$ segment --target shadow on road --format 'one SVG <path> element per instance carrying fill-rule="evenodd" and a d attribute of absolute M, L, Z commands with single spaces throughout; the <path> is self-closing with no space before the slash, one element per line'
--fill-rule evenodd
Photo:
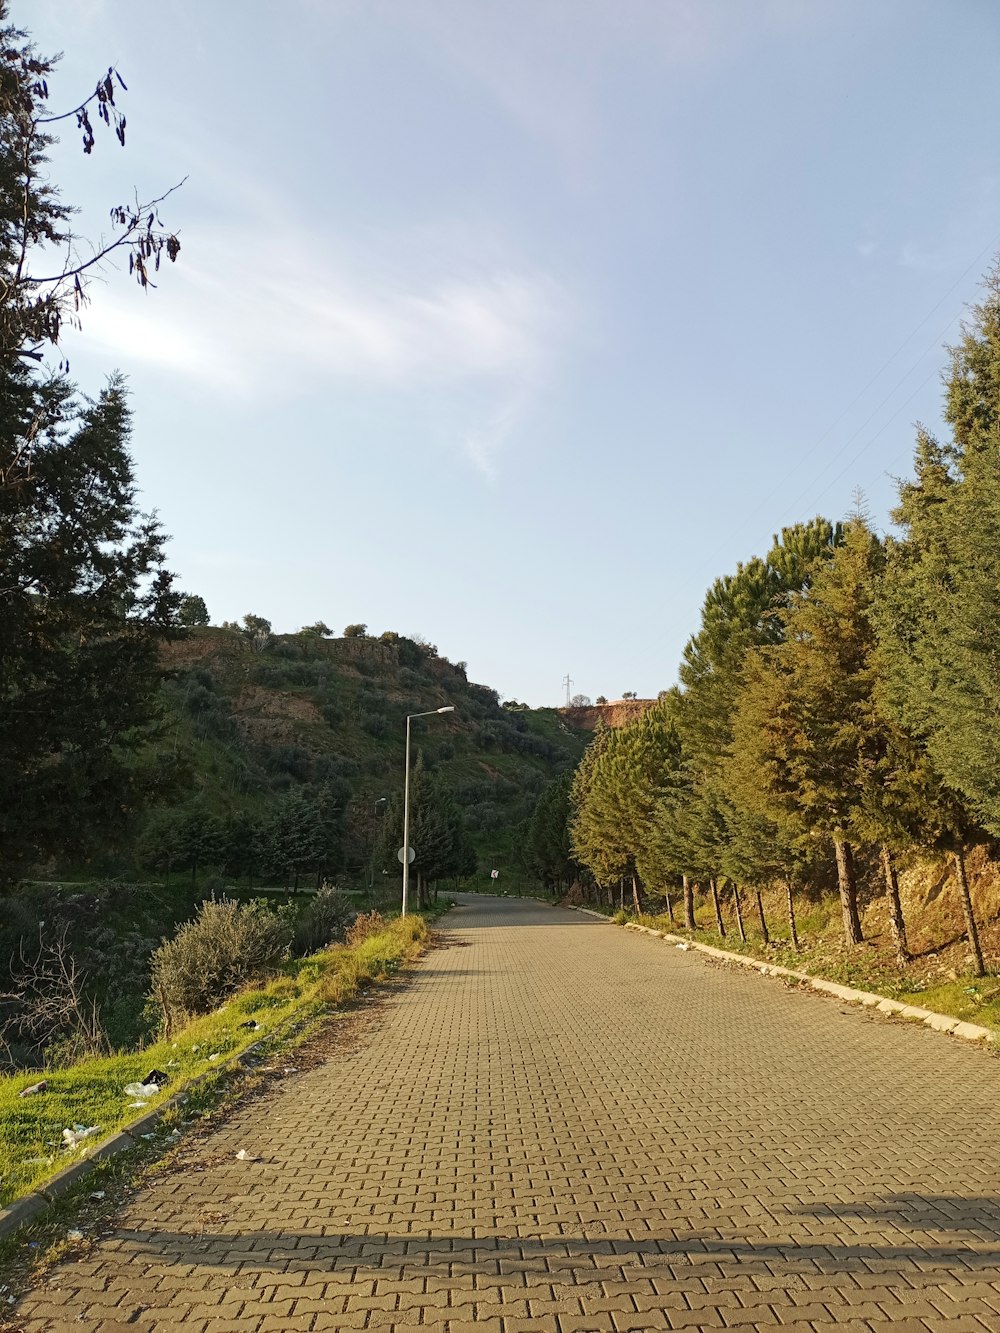
<path fill-rule="evenodd" d="M 645 1239 L 534 1238 L 522 1236 L 413 1235 L 285 1232 L 274 1230 L 227 1233 L 126 1230 L 117 1235 L 126 1250 L 130 1242 L 144 1255 L 181 1264 L 221 1269 L 308 1271 L 409 1266 L 420 1276 L 496 1275 L 517 1272 L 552 1276 L 555 1271 L 565 1272 L 567 1280 L 592 1281 L 603 1267 L 620 1267 L 623 1258 L 650 1268 L 660 1260 L 676 1265 L 678 1260 L 726 1266 L 729 1275 L 766 1271 L 771 1264 L 784 1275 L 797 1270 L 811 1274 L 920 1273 L 922 1285 L 936 1272 L 942 1278 L 952 1273 L 987 1272 L 1000 1268 L 1000 1247 L 971 1248 L 967 1245 L 913 1242 L 894 1244 L 812 1239 L 807 1244 L 788 1241 L 761 1243 L 700 1233 Z M 917 1225 L 936 1231 L 941 1218 L 934 1205 L 959 1206 L 966 1217 L 980 1205 L 990 1222 L 981 1228 L 993 1240 L 1000 1213 L 1000 1202 L 994 1199 L 916 1200 L 910 1201 Z M 873 1221 L 896 1223 L 899 1216 L 874 1205 L 870 1213 L 854 1209 L 854 1215 L 871 1216 Z M 971 1229 L 966 1219 L 951 1225 L 966 1232 Z M 934 1215 L 930 1217 L 916 1206 L 920 1203 Z"/>
<path fill-rule="evenodd" d="M 794 1210 L 799 1214 L 836 1220 L 851 1217 L 899 1227 L 975 1233 L 989 1239 L 1000 1239 L 1000 1199 L 987 1197 L 936 1196 L 928 1197 L 915 1194 L 895 1194 L 874 1203 L 827 1204 Z"/>

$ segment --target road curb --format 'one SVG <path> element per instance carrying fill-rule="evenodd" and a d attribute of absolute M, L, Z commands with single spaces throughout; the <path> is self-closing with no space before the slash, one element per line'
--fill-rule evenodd
<path fill-rule="evenodd" d="M 558 907 L 562 907 L 582 913 L 600 920 L 609 924 L 613 924 L 612 918 L 605 914 L 591 909 L 572 904 L 558 904 L 551 904 Z M 652 931 L 649 933 L 658 933 Z"/>
<path fill-rule="evenodd" d="M 845 1001 L 875 1008 L 884 1013 L 908 1019 L 918 1020 L 934 1030 L 971 1041 L 995 1041 L 994 1033 L 990 1029 L 876 994 L 860 990 L 754 958 L 653 929 L 635 922 L 625 922 L 626 928 L 643 933 L 687 949 L 693 949 L 724 961 L 736 963 L 753 969 L 764 975 L 780 976 L 807 983 L 813 989 L 833 995 Z"/>
<path fill-rule="evenodd" d="M 14 1201 L 0 1212 L 0 1241 L 5 1240 L 20 1228 L 39 1218 L 53 1203 L 94 1170 L 99 1163 L 136 1147 L 154 1128 L 167 1112 L 180 1109 L 191 1091 L 203 1083 L 224 1073 L 250 1072 L 253 1060 L 261 1055 L 262 1041 L 258 1041 L 230 1056 L 212 1069 L 194 1075 L 161 1104 L 139 1116 L 96 1145 L 83 1158 L 68 1165 L 27 1195 Z M 291 1036 L 301 1020 L 292 1016 L 292 1020 L 267 1035 L 269 1039 L 278 1036 L 280 1040 Z"/>

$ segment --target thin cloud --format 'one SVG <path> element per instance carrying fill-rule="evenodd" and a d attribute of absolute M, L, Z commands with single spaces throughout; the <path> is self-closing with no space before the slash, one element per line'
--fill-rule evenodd
<path fill-rule="evenodd" d="M 498 254 L 495 238 L 489 238 L 480 257 L 467 234 L 465 252 L 442 257 L 437 236 L 387 238 L 382 254 L 360 253 L 321 235 L 267 227 L 200 237 L 187 243 L 177 265 L 160 274 L 158 291 L 144 295 L 118 281 L 96 290 L 84 317 L 84 341 L 129 364 L 144 362 L 167 375 L 202 382 L 221 394 L 263 400 L 298 392 L 311 383 L 411 394 L 451 393 L 475 403 L 476 416 L 458 441 L 477 468 L 489 476 L 498 447 L 542 385 L 570 330 L 569 298 L 550 277 Z M 413 256 L 404 270 L 395 256 Z M 282 243 L 260 239 L 282 234 Z"/>

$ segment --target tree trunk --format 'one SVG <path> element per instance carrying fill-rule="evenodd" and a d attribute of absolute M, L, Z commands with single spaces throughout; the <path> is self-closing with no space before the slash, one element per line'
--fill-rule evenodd
<path fill-rule="evenodd" d="M 685 928 L 693 930 L 696 926 L 694 911 L 694 894 L 693 887 L 689 880 L 688 876 L 684 875 L 682 879 L 683 907 L 684 911 L 684 924 Z"/>
<path fill-rule="evenodd" d="M 637 877 L 634 873 L 631 878 L 633 906 L 636 916 L 642 915 L 642 904 Z"/>
<path fill-rule="evenodd" d="M 674 914 L 669 891 L 665 891 L 665 901 L 668 918 L 671 924 L 675 924 Z"/>
<path fill-rule="evenodd" d="M 966 927 L 967 937 L 973 953 L 975 975 L 981 977 L 985 975 L 985 967 L 967 877 L 964 854 L 960 848 L 953 853 Z"/>
<path fill-rule="evenodd" d="M 881 858 L 889 902 L 890 922 L 898 963 L 902 968 L 910 959 L 905 924 L 900 901 L 897 875 L 891 852 L 884 842 L 881 846 Z"/>
<path fill-rule="evenodd" d="M 794 950 L 799 951 L 799 941 L 797 933 L 792 882 L 789 877 L 785 881 L 787 911 L 791 943 Z"/>
<path fill-rule="evenodd" d="M 764 911 L 761 892 L 759 888 L 754 889 L 758 917 L 764 945 L 768 945 L 770 942 L 769 932 Z"/>
<path fill-rule="evenodd" d="M 746 944 L 746 937 L 742 913 L 742 906 L 740 892 L 738 886 L 734 880 L 733 887 L 733 898 L 738 931 L 742 942 Z"/>
<path fill-rule="evenodd" d="M 721 909 L 717 883 L 715 878 L 711 878 L 709 882 L 712 896 L 718 933 L 720 937 L 725 938 L 726 934 L 726 930 L 721 913 Z"/>
<path fill-rule="evenodd" d="M 839 888 L 845 938 L 849 945 L 856 945 L 864 942 L 857 903 L 857 890 L 852 851 L 849 843 L 837 834 L 833 839 L 837 865 Z"/>

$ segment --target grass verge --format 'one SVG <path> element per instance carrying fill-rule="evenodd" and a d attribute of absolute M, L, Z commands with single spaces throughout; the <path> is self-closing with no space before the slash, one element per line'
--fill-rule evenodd
<path fill-rule="evenodd" d="M 91 1059 L 45 1075 L 46 1090 L 36 1096 L 20 1097 L 22 1090 L 40 1080 L 37 1072 L 0 1078 L 0 1207 L 40 1187 L 60 1170 L 85 1156 L 111 1134 L 183 1090 L 192 1079 L 207 1074 L 249 1046 L 273 1036 L 293 1021 L 307 1023 L 331 1008 L 351 1000 L 364 986 L 389 976 L 421 952 L 429 935 L 424 917 L 413 915 L 387 922 L 385 927 L 353 947 L 338 945 L 303 959 L 291 960 L 267 983 L 241 992 L 215 1012 L 195 1020 L 171 1041 L 162 1041 L 139 1051 Z M 158 1094 L 139 1106 L 123 1089 L 156 1068 L 169 1077 Z M 63 1131 L 78 1126 L 97 1129 L 74 1150 L 64 1146 Z"/>

